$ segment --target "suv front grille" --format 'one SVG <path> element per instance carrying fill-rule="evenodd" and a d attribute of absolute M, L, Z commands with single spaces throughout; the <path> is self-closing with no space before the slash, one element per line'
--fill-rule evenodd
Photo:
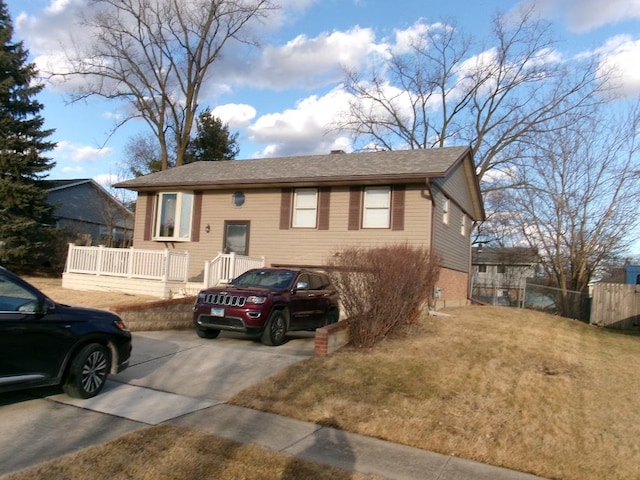
<path fill-rule="evenodd" d="M 244 306 L 246 302 L 246 297 L 242 296 L 221 294 L 205 294 L 202 299 L 204 303 L 218 305 L 240 307 Z"/>

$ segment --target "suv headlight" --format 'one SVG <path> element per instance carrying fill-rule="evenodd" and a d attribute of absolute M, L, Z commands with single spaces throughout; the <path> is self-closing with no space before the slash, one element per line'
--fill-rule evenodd
<path fill-rule="evenodd" d="M 258 296 L 248 296 L 247 299 L 247 303 L 260 304 L 261 304 L 265 303 L 266 299 L 266 297 Z"/>

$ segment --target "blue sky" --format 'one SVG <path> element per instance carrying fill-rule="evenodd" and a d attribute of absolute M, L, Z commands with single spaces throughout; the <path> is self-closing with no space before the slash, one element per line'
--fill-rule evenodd
<path fill-rule="evenodd" d="M 533 1 L 538 12 L 554 24 L 556 37 L 562 42 L 558 45 L 564 55 L 574 55 L 597 50 L 615 64 L 625 83 L 627 93 L 637 98 L 640 94 L 640 0 L 465 0 L 434 1 L 428 0 L 280 0 L 283 9 L 267 23 L 262 49 L 253 50 L 251 57 L 239 58 L 229 55 L 218 64 L 219 69 L 200 102 L 228 123 L 232 132 L 239 132 L 240 158 L 325 153 L 338 147 L 349 151 L 350 139 L 337 134 L 327 135 L 324 128 L 346 100 L 340 86 L 342 63 L 361 69 L 371 52 L 396 40 L 397 35 L 413 28 L 418 22 L 429 23 L 453 18 L 460 27 L 480 38 L 487 37 L 492 16 L 499 10 L 506 12 Z M 147 131 L 145 124 L 131 122 L 109 137 L 109 133 L 122 105 L 92 99 L 85 103 L 69 105 L 65 86 L 48 83 L 39 99 L 45 106 L 43 113 L 47 128 L 56 129 L 51 139 L 59 145 L 50 155 L 57 164 L 50 174 L 51 179 L 93 178 L 105 185 L 127 177 L 122 166 L 125 142 L 134 134 Z M 16 30 L 14 39 L 23 41 L 37 65 L 45 65 L 59 53 L 61 39 L 68 30 L 81 34 L 75 15 L 88 4 L 90 0 L 6 0 Z"/>

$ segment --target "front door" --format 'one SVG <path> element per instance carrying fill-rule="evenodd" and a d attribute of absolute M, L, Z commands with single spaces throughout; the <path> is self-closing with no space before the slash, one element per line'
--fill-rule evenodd
<path fill-rule="evenodd" d="M 241 255 L 248 255 L 249 247 L 249 239 L 250 221 L 225 221 L 224 250 L 225 253 L 235 253 Z"/>

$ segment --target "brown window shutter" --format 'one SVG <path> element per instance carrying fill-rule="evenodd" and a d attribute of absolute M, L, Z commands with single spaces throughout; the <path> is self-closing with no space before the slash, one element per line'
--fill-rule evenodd
<path fill-rule="evenodd" d="M 286 230 L 290 228 L 291 220 L 291 213 L 292 189 L 290 188 L 283 188 L 281 194 L 281 202 L 280 219 L 280 223 L 279 228 L 282 230 Z"/>
<path fill-rule="evenodd" d="M 202 211 L 202 207 L 203 191 L 198 191 L 194 193 L 194 197 L 193 214 L 192 221 L 191 242 L 200 242 L 200 232 Z"/>
<path fill-rule="evenodd" d="M 359 187 L 350 187 L 349 208 L 348 226 L 348 230 L 359 230 L 361 223 L 361 203 L 362 189 Z"/>
<path fill-rule="evenodd" d="M 318 230 L 329 230 L 330 199 L 330 187 L 324 187 L 319 189 L 318 221 Z"/>
<path fill-rule="evenodd" d="M 404 230 L 405 196 L 406 189 L 404 185 L 395 185 L 392 189 L 392 203 L 391 216 L 392 230 L 400 231 Z"/>
<path fill-rule="evenodd" d="M 152 231 L 154 220 L 154 202 L 156 197 L 154 192 L 149 192 L 142 195 L 146 196 L 145 214 L 144 229 L 143 240 L 148 241 L 152 240 Z"/>

